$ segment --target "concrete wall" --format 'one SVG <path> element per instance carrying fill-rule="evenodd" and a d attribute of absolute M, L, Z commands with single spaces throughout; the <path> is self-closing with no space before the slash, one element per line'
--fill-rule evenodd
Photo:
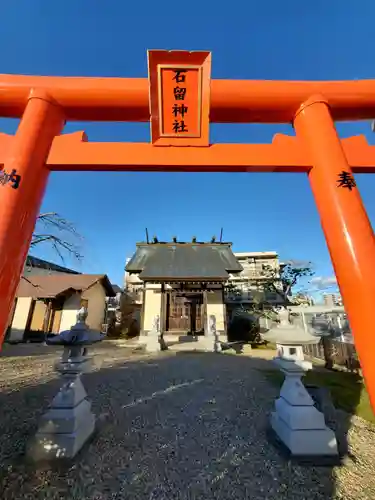
<path fill-rule="evenodd" d="M 152 330 L 153 325 L 155 316 L 161 315 L 161 285 L 155 284 L 147 284 L 145 290 L 145 296 L 143 318 L 143 332 L 147 332 Z"/>
<path fill-rule="evenodd" d="M 71 328 L 76 322 L 77 314 L 81 306 L 81 300 L 88 300 L 88 316 L 86 322 L 90 328 L 101 331 L 102 325 L 104 321 L 106 303 L 105 302 L 106 295 L 103 286 L 99 283 L 98 283 L 81 293 L 83 294 L 78 293 L 73 295 L 66 300 L 63 308 L 60 326 L 60 332 Z"/>
<path fill-rule="evenodd" d="M 32 298 L 28 297 L 21 297 L 18 298 L 9 336 L 8 340 L 13 342 L 22 341 L 25 329 L 29 315 L 30 308 L 31 306 Z"/>
<path fill-rule="evenodd" d="M 102 325 L 104 321 L 105 314 L 105 310 L 106 302 L 105 303 L 106 296 L 105 291 L 103 287 L 99 282 L 82 293 L 82 299 L 88 300 L 88 316 L 86 322 L 89 327 L 93 329 L 101 331 Z"/>
<path fill-rule="evenodd" d="M 207 320 L 210 315 L 215 315 L 216 319 L 216 329 L 219 334 L 223 334 L 226 333 L 225 322 L 225 305 L 223 304 L 223 300 L 222 289 L 215 291 L 207 293 Z"/>
<path fill-rule="evenodd" d="M 77 313 L 80 308 L 81 294 L 77 293 L 68 298 L 65 302 L 63 308 L 60 325 L 59 332 L 70 329 L 76 322 Z"/>

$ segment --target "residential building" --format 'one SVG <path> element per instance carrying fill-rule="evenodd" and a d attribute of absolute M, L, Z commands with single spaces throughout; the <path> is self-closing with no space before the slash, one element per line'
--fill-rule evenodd
<path fill-rule="evenodd" d="M 54 274 L 38 274 L 21 278 L 16 295 L 16 299 L 7 336 L 7 340 L 11 342 L 17 342 L 30 339 L 40 339 L 46 333 L 58 333 L 71 328 L 76 322 L 76 317 L 79 309 L 83 306 L 87 307 L 88 311 L 87 323 L 90 328 L 101 331 L 105 315 L 106 305 L 106 297 L 115 297 L 115 293 L 107 276 L 103 274 L 99 275 L 64 273 L 58 272 Z"/>
<path fill-rule="evenodd" d="M 293 305 L 310 306 L 314 306 L 314 299 L 310 296 L 308 294 L 300 293 L 302 292 L 298 292 L 290 298 L 290 300 Z"/>
<path fill-rule="evenodd" d="M 209 316 L 214 315 L 216 319 L 216 328 L 219 335 L 226 335 L 226 315 L 224 297 L 224 287 L 230 276 L 242 271 L 242 267 L 232 252 L 231 243 L 201 242 L 184 243 L 175 241 L 164 243 L 137 243 L 135 255 L 126 263 L 125 288 L 129 294 L 134 294 L 134 300 L 142 302 L 141 329 L 144 335 L 151 330 L 158 316 L 161 333 L 179 334 L 184 333 L 196 334 L 203 333 L 207 327 Z"/>
<path fill-rule="evenodd" d="M 121 308 L 123 296 L 124 294 L 122 289 L 117 285 L 112 285 L 112 288 L 115 294 L 113 297 L 109 296 L 106 297 L 106 305 L 105 314 L 103 322 L 103 329 L 107 334 L 112 332 L 114 327 L 121 324 L 121 320 L 122 314 Z"/>
<path fill-rule="evenodd" d="M 228 282 L 229 286 L 225 296 L 225 300 L 228 305 L 228 309 L 232 309 L 241 304 L 245 305 L 248 304 L 265 301 L 272 304 L 284 303 L 283 295 L 277 292 L 279 289 L 282 293 L 281 283 L 277 280 L 282 265 L 279 261 L 278 254 L 273 251 L 267 251 L 263 252 L 235 252 L 234 256 L 242 267 L 243 271 L 235 275 L 230 275 Z M 268 286 L 266 288 L 263 284 L 268 283 L 274 278 L 274 289 Z"/>
<path fill-rule="evenodd" d="M 336 307 L 343 306 L 342 296 L 338 293 L 326 293 L 324 294 L 323 295 L 323 301 L 324 305 L 332 307 Z"/>
<path fill-rule="evenodd" d="M 126 262 L 125 272 L 124 287 L 124 291 L 129 301 L 135 304 L 141 305 L 143 302 L 144 282 L 140 279 L 138 274 L 134 273 L 130 273 L 126 270 L 127 266 L 131 259 L 127 257 Z"/>
<path fill-rule="evenodd" d="M 121 305 L 121 300 L 123 292 L 123 291 L 119 286 L 114 284 L 113 286 L 112 284 L 112 288 L 115 294 L 114 296 L 109 296 L 106 298 L 107 306 L 107 311 L 109 312 L 113 312 L 113 313 L 119 310 Z"/>

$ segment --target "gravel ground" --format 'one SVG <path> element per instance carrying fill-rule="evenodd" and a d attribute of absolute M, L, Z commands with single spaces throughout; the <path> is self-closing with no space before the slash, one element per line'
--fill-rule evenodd
<path fill-rule="evenodd" d="M 93 372 L 85 375 L 83 380 L 98 419 L 98 431 L 91 443 L 86 446 L 74 462 L 60 465 L 48 464 L 36 466 L 26 462 L 24 455 L 25 443 L 35 428 L 38 418 L 58 389 L 59 382 L 51 367 L 58 355 L 56 349 L 39 346 L 7 347 L 0 358 L 0 395 L 1 407 L 0 432 L 0 489 L 2 499 L 141 499 L 152 500 L 193 499 L 268 499 L 287 500 L 333 499 L 358 500 L 375 498 L 374 428 L 358 419 L 353 420 L 349 434 L 350 456 L 342 467 L 304 467 L 291 464 L 267 441 L 266 432 L 268 416 L 278 392 L 263 376 L 261 370 L 272 366 L 268 360 L 220 354 L 161 353 L 156 356 L 133 355 L 127 349 L 115 348 L 105 343 L 94 349 L 96 362 Z M 339 427 L 345 430 L 349 425 L 348 416 L 338 412 Z"/>

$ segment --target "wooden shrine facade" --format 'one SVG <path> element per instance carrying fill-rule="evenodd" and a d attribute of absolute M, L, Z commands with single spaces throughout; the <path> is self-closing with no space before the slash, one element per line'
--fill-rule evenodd
<path fill-rule="evenodd" d="M 192 335 L 200 335 L 204 334 L 207 326 L 207 316 L 208 304 L 210 303 L 211 295 L 217 294 L 217 298 L 220 298 L 223 308 L 223 322 L 224 330 L 226 332 L 224 294 L 224 284 L 220 282 L 201 282 L 197 281 L 193 283 L 179 282 L 161 284 L 161 306 L 160 327 L 162 333 L 175 333 L 179 334 L 183 332 Z M 219 320 L 221 315 L 219 311 Z"/>

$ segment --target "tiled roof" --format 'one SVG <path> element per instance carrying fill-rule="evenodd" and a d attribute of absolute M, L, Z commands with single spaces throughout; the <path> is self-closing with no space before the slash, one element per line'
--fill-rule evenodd
<path fill-rule="evenodd" d="M 45 260 L 36 257 L 28 254 L 26 261 L 26 268 L 29 273 L 31 270 L 27 268 L 33 268 L 49 270 L 59 272 L 73 274 L 82 274 L 73 270 Z"/>
<path fill-rule="evenodd" d="M 221 280 L 226 280 L 230 277 L 228 273 L 235 273 L 244 270 L 238 262 L 233 253 L 230 244 L 186 244 L 177 244 L 169 243 L 167 244 L 138 244 L 136 252 L 126 266 L 127 272 L 138 272 L 141 280 L 170 279 L 171 280 L 196 279 L 206 281 L 214 279 Z"/>
<path fill-rule="evenodd" d="M 105 289 L 107 296 L 114 296 L 116 295 L 107 276 L 103 274 L 99 275 L 58 273 L 59 274 L 47 275 L 39 275 L 24 277 L 21 278 L 16 296 L 19 297 L 50 298 L 55 297 L 71 289 L 71 290 L 82 291 L 87 289 L 99 281 Z"/>

